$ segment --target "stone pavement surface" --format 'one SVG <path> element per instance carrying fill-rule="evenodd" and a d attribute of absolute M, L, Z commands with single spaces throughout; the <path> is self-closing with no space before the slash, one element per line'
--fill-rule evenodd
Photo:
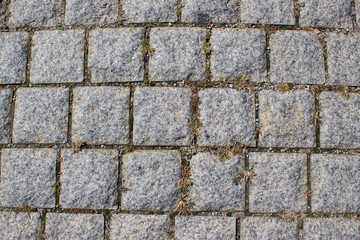
<path fill-rule="evenodd" d="M 26 239 L 82 239 L 86 240 L 145 239 L 207 240 L 232 239 L 319 239 L 360 240 L 360 0 L 8 0 L 1 0 L 0 5 L 0 240 Z"/>

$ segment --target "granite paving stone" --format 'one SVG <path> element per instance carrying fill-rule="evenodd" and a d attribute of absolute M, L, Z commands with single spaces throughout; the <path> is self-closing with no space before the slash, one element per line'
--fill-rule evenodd
<path fill-rule="evenodd" d="M 10 115 L 11 106 L 10 99 L 11 90 L 9 90 L 3 89 L 5 90 L 0 90 L 0 144 L 5 144 L 9 143 L 10 133 L 11 118 Z"/>
<path fill-rule="evenodd" d="M 39 213 L 32 212 L 30 213 L 0 212 L 0 239 L 9 240 L 16 240 L 20 239 L 33 240 L 37 240 L 39 236 L 39 232 L 41 221 Z"/>

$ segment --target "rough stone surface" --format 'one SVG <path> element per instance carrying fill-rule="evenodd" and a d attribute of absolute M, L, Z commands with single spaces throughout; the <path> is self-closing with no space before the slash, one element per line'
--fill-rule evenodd
<path fill-rule="evenodd" d="M 21 239 L 32 240 L 37 240 L 39 236 L 39 232 L 41 221 L 39 213 L 32 212 L 30 213 L 24 213 L 4 212 L 0 212 L 0 239 L 7 240 L 17 240 Z"/>
<path fill-rule="evenodd" d="M 137 23 L 148 22 L 175 22 L 177 19 L 177 0 L 164 0 L 160 1 L 156 0 L 122 0 L 122 7 L 126 21 L 131 22 Z"/>
<path fill-rule="evenodd" d="M 328 84 L 345 84 L 353 86 L 360 86 L 360 35 L 349 35 L 349 36 L 341 34 L 332 33 L 330 36 L 329 41 L 327 45 L 328 57 L 328 62 L 329 80 Z"/>
<path fill-rule="evenodd" d="M 163 211 L 173 210 L 177 199 L 177 183 L 180 178 L 181 173 L 181 169 L 180 165 L 181 161 L 181 156 L 179 151 L 149 151 L 141 150 L 127 154 L 122 157 L 122 185 L 130 189 L 129 191 L 122 192 L 122 210 L 140 210 Z"/>
<path fill-rule="evenodd" d="M 0 35 L 0 84 L 19 84 L 25 82 L 26 66 L 27 50 L 26 50 L 28 38 L 28 33 L 2 32 Z"/>
<path fill-rule="evenodd" d="M 360 212 L 360 157 L 356 155 L 326 154 L 315 154 L 311 156 L 311 185 L 314 190 L 312 193 L 312 211 L 317 212 Z"/>
<path fill-rule="evenodd" d="M 240 75 L 246 75 L 253 81 L 264 81 L 266 77 L 265 35 L 265 32 L 261 30 L 249 29 L 242 30 L 236 29 L 214 29 L 212 32 L 212 36 L 210 41 L 212 49 L 211 64 L 212 80 L 218 81 L 220 78 L 231 79 L 231 80 L 235 79 Z"/>
<path fill-rule="evenodd" d="M 46 216 L 46 222 L 45 231 L 46 239 L 52 240 L 65 239 L 83 239 L 100 240 L 104 239 L 104 219 L 103 215 L 99 214 L 77 214 L 55 213 L 48 213 Z"/>
<path fill-rule="evenodd" d="M 61 178 L 60 176 L 61 185 L 60 206 L 63 208 L 74 208 L 97 209 L 115 209 L 118 207 L 114 203 L 117 199 L 118 163 L 118 153 L 116 150 L 94 149 L 86 149 L 74 154 L 74 149 L 63 149 L 61 153 L 62 157 L 61 168 Z"/>
<path fill-rule="evenodd" d="M 186 217 L 178 216 L 175 219 L 175 240 L 198 240 L 203 239 L 212 240 L 216 240 L 220 239 L 225 240 L 231 240 L 235 239 L 236 231 L 236 217 L 205 216 L 190 216 Z"/>
<path fill-rule="evenodd" d="M 148 239 L 167 240 L 168 238 L 167 232 L 169 231 L 169 227 L 170 223 L 168 215 L 145 215 L 123 214 L 113 214 L 111 218 L 110 233 L 110 240 L 127 239 Z"/>
<path fill-rule="evenodd" d="M 56 151 L 49 149 L 3 149 L 1 152 L 1 172 L 0 195 L 0 206 L 5 207 L 22 207 L 26 205 L 31 207 L 40 208 L 50 208 L 55 207 L 55 188 L 52 186 L 55 185 Z"/>
<path fill-rule="evenodd" d="M 192 80 L 202 80 L 205 76 L 205 55 L 202 50 L 202 42 L 205 37 L 205 33 L 204 29 L 193 27 L 184 27 L 182 28 L 152 28 L 150 34 L 150 46 L 154 51 L 153 55 L 150 57 L 149 68 L 149 77 L 150 81 L 169 81 Z"/>
<path fill-rule="evenodd" d="M 241 14 L 241 18 L 245 23 L 256 24 L 269 24 L 290 25 L 295 25 L 294 6 L 292 0 L 244 0 L 240 2 Z"/>
<path fill-rule="evenodd" d="M 33 83 L 70 83 L 81 82 L 83 81 L 84 61 L 84 45 L 85 35 L 83 30 L 71 30 L 61 31 L 58 30 L 54 31 L 36 31 L 33 37 L 32 58 L 30 72 L 30 81 Z"/>
<path fill-rule="evenodd" d="M 63 143 L 67 142 L 68 124 L 69 94 L 69 90 L 64 88 L 19 88 L 16 93 L 16 99 L 13 132 L 13 143 Z"/>
<path fill-rule="evenodd" d="M 351 15 L 351 4 L 350 0 L 300 0 L 299 4 L 305 6 L 301 8 L 299 22 L 301 26 L 327 27 L 342 28 L 352 28 Z"/>
<path fill-rule="evenodd" d="M 237 177 L 244 166 L 244 159 L 241 157 L 236 157 L 224 160 L 220 160 L 219 157 L 206 153 L 200 153 L 192 158 L 190 163 L 191 173 L 191 177 L 193 184 L 190 189 L 190 199 L 195 202 L 194 210 L 199 211 L 240 211 L 244 210 L 245 202 L 245 181 L 237 181 Z"/>
<path fill-rule="evenodd" d="M 313 32 L 297 31 L 280 31 L 270 36 L 270 46 L 271 50 L 270 55 L 270 81 L 278 83 L 287 82 L 301 84 L 321 84 L 325 82 L 324 62 L 322 52 L 322 47 L 317 38 L 317 35 Z"/>
<path fill-rule="evenodd" d="M 360 94 L 355 94 L 357 93 L 350 94 L 348 99 L 345 97 L 333 92 L 324 92 L 320 94 L 320 115 L 321 119 L 320 124 L 320 146 L 323 148 L 352 148 L 356 149 L 360 148 Z"/>
<path fill-rule="evenodd" d="M 307 197 L 306 193 L 307 189 L 307 161 L 306 154 L 288 153 L 252 153 L 250 155 L 249 162 L 254 165 L 255 176 L 251 178 L 251 184 L 249 188 L 249 212 L 277 212 L 282 210 L 301 211 L 305 211 L 307 207 Z"/>
<path fill-rule="evenodd" d="M 112 87 L 81 87 L 73 89 L 73 114 L 72 118 L 73 122 L 72 127 L 72 142 L 85 142 L 91 144 L 127 144 L 129 140 L 129 111 L 130 89 L 128 88 Z"/>
<path fill-rule="evenodd" d="M 266 240 L 271 240 L 276 239 L 281 240 L 298 239 L 298 231 L 296 222 L 285 222 L 273 217 L 269 218 L 270 217 L 247 217 L 241 221 L 240 226 L 240 235 L 241 239 L 248 240 L 253 240 L 257 239 Z"/>
<path fill-rule="evenodd" d="M 0 90 L 0 144 L 5 144 L 9 143 L 11 121 L 10 112 L 11 105 L 10 104 L 10 97 L 11 91 L 9 90 Z"/>
<path fill-rule="evenodd" d="M 178 88 L 143 87 L 139 87 L 135 89 L 134 108 L 134 144 L 139 145 L 186 145 L 190 144 L 189 124 L 190 118 L 190 101 L 191 93 L 190 89 Z"/>
<path fill-rule="evenodd" d="M 315 147 L 315 130 L 312 121 L 314 109 L 314 97 L 307 91 L 300 90 L 292 92 L 278 92 L 267 90 L 259 92 L 259 111 L 260 127 L 259 146 L 264 147 L 297 147 L 308 148 Z"/>

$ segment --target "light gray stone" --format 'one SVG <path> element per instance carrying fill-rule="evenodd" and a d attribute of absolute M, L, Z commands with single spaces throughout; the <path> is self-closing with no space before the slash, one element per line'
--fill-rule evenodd
<path fill-rule="evenodd" d="M 220 160 L 218 156 L 212 155 L 208 153 L 199 153 L 192 158 L 190 162 L 192 184 L 189 195 L 191 200 L 195 202 L 194 210 L 199 211 L 243 211 L 245 206 L 245 181 L 237 181 L 237 177 L 243 169 L 244 163 L 244 159 L 239 156 L 230 159 Z"/>
<path fill-rule="evenodd" d="M 311 185 L 314 190 L 312 193 L 312 211 L 317 212 L 360 212 L 360 157 L 356 155 L 328 154 L 313 154 L 311 157 Z"/>
<path fill-rule="evenodd" d="M 29 37 L 28 33 L 20 32 L 2 32 L 0 35 L 0 84 L 20 84 L 24 82 L 26 73 L 27 51 L 27 42 Z"/>
<path fill-rule="evenodd" d="M 218 81 L 221 78 L 229 79 L 231 80 L 235 79 L 240 75 L 245 75 L 250 78 L 251 81 L 265 81 L 266 79 L 265 32 L 261 30 L 255 29 L 214 29 L 212 32 L 212 36 L 210 41 L 212 49 L 211 64 L 212 80 Z"/>
<path fill-rule="evenodd" d="M 79 239 L 104 240 L 104 219 L 103 215 L 99 214 L 77 214 L 55 213 L 48 213 L 46 216 L 46 220 L 45 233 L 46 239 L 52 240 L 65 239 Z"/>
<path fill-rule="evenodd" d="M 291 92 L 280 92 L 265 90 L 260 92 L 259 97 L 259 111 L 260 127 L 259 146 L 264 147 L 297 147 L 308 148 L 315 147 L 315 130 L 313 124 L 312 125 L 314 110 L 314 96 L 305 90 L 299 90 Z"/>
<path fill-rule="evenodd" d="M 84 47 L 85 35 L 83 30 L 69 30 L 63 31 L 57 30 L 55 31 L 36 31 L 33 37 L 32 58 L 30 72 L 30 81 L 33 83 L 74 83 L 83 81 L 84 61 Z"/>
<path fill-rule="evenodd" d="M 150 81 L 161 81 L 202 80 L 205 76 L 205 55 L 202 51 L 202 42 L 205 37 L 205 30 L 200 28 L 192 27 L 184 27 L 180 28 L 152 28 L 150 34 L 150 46 L 154 51 L 153 55 L 150 57 L 149 68 L 149 77 Z"/>
<path fill-rule="evenodd" d="M 122 0 L 122 7 L 126 21 L 135 23 L 150 22 L 175 22 L 177 19 L 177 0 L 164 0 L 160 1 L 156 0 Z"/>
<path fill-rule="evenodd" d="M 67 143 L 68 123 L 69 97 L 69 90 L 65 88 L 19 88 L 16 93 L 16 98 L 14 119 L 13 128 L 13 143 Z"/>
<path fill-rule="evenodd" d="M 0 195 L 0 206 L 5 207 L 19 207 L 28 206 L 36 208 L 51 208 L 55 207 L 55 182 L 56 156 L 57 154 L 55 150 L 49 149 L 3 149 L 1 152 L 1 172 Z"/>
<path fill-rule="evenodd" d="M 254 170 L 256 175 L 251 178 L 251 183 L 249 189 L 249 212 L 276 212 L 284 210 L 288 210 L 300 212 L 307 210 L 307 161 L 306 154 L 288 153 L 259 153 L 251 152 L 250 155 L 249 162 L 254 164 Z"/>
<path fill-rule="evenodd" d="M 77 153 L 75 153 L 73 149 L 63 149 L 61 152 L 62 159 L 61 166 L 61 175 L 60 180 L 61 184 L 60 205 L 63 208 L 103 209 L 115 209 L 118 207 L 113 203 L 117 200 L 118 164 L 118 154 L 117 150 L 103 149 L 84 149 Z"/>
<path fill-rule="evenodd" d="M 11 120 L 10 111 L 11 107 L 10 98 L 11 91 L 9 90 L 3 89 L 5 90 L 0 90 L 0 144 L 5 144 L 9 143 L 10 131 Z"/>
<path fill-rule="evenodd" d="M 7 240 L 17 240 L 21 239 L 32 240 L 37 240 L 39 236 L 39 232 L 41 221 L 39 213 L 32 212 L 30 213 L 0 212 L 0 239 Z"/>
<path fill-rule="evenodd" d="M 72 142 L 85 142 L 91 144 L 127 144 L 129 141 L 129 111 L 130 89 L 128 88 L 114 87 L 78 87 L 73 90 L 73 114 L 72 118 L 73 122 L 72 127 Z"/>
<path fill-rule="evenodd" d="M 190 117 L 190 104 L 191 90 L 183 88 L 159 87 L 139 87 L 135 89 L 134 108 L 134 138 L 133 140 L 135 145 L 177 145 L 189 145 L 190 143 L 189 125 Z"/>
<path fill-rule="evenodd" d="M 320 148 L 352 148 L 356 149 L 360 148 L 360 95 L 355 93 L 349 95 L 348 99 L 336 93 L 330 92 L 322 92 L 320 95 Z"/>
<path fill-rule="evenodd" d="M 123 214 L 113 214 L 111 218 L 110 233 L 110 240 L 127 239 L 148 239 L 167 240 L 168 238 L 169 225 L 170 225 L 169 217 L 166 215 L 145 215 Z"/>
<path fill-rule="evenodd" d="M 108 29 L 97 29 L 90 32 L 89 47 L 89 60 L 88 64 L 92 78 L 92 82 L 124 82 L 143 81 L 144 75 L 144 63 L 142 59 L 142 43 L 144 39 L 144 28 L 130 28 L 112 29 Z"/>
<path fill-rule="evenodd" d="M 218 239 L 227 240 L 231 240 L 235 239 L 236 233 L 236 217 L 205 216 L 190 216 L 186 217 L 180 216 L 175 217 L 175 240 L 200 240 L 204 239 L 209 240 L 220 240 Z"/>
<path fill-rule="evenodd" d="M 351 15 L 351 4 L 350 0 L 300 0 L 299 4 L 305 6 L 301 8 L 299 22 L 301 26 L 325 27 L 344 28 L 352 28 Z"/>
<path fill-rule="evenodd" d="M 321 84 L 325 82 L 324 62 L 322 52 L 322 47 L 317 38 L 317 36 L 314 32 L 300 31 L 280 31 L 270 36 L 270 81 L 277 83 L 287 82 L 301 84 Z"/>
<path fill-rule="evenodd" d="M 353 86 L 360 86 L 360 35 L 348 35 L 332 33 L 331 32 L 327 47 L 328 55 L 328 63 L 329 79 L 328 84 L 345 84 Z"/>
<path fill-rule="evenodd" d="M 181 172 L 181 154 L 177 151 L 146 151 L 141 150 L 124 155 L 122 159 L 122 185 L 130 189 L 129 191 L 122 192 L 122 205 L 121 203 L 122 210 L 140 210 L 163 211 L 168 211 L 173 210 L 177 199 L 177 183 L 180 178 Z"/>

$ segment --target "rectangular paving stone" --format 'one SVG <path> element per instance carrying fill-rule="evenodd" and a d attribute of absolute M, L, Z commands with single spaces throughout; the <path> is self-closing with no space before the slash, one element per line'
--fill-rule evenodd
<path fill-rule="evenodd" d="M 270 82 L 281 83 L 285 82 L 301 84 L 321 84 L 325 83 L 325 70 L 321 44 L 317 38 L 317 36 L 314 32 L 302 31 L 278 31 L 270 36 Z"/>
<path fill-rule="evenodd" d="M 313 154 L 311 157 L 311 186 L 314 190 L 312 193 L 312 211 L 317 212 L 360 212 L 360 157 L 356 155 L 330 154 Z"/>
<path fill-rule="evenodd" d="M 149 77 L 150 81 L 161 81 L 202 80 L 205 76 L 205 54 L 202 50 L 202 43 L 205 37 L 205 30 L 200 28 L 192 27 L 185 27 L 181 28 L 152 28 L 150 32 L 150 48 L 153 49 L 153 53 L 150 58 L 149 67 Z"/>
<path fill-rule="evenodd" d="M 51 208 L 55 207 L 55 192 L 56 158 L 57 154 L 55 150 L 51 149 L 2 149 L 1 154 L 1 170 L 0 193 L 0 207 L 20 207 L 27 206 L 35 208 Z"/>
<path fill-rule="evenodd" d="M 46 216 L 46 220 L 45 233 L 46 239 L 52 240 L 65 239 L 80 239 L 103 240 L 104 238 L 104 219 L 103 215 L 99 214 L 78 214 L 56 213 L 47 213 Z"/>
<path fill-rule="evenodd" d="M 101 149 L 84 149 L 77 153 L 75 153 L 73 149 L 63 149 L 61 152 L 62 159 L 61 164 L 61 175 L 60 179 L 61 185 L 60 204 L 61 208 L 103 209 L 115 209 L 118 207 L 114 203 L 117 199 L 118 194 L 117 190 L 118 174 L 118 154 L 117 150 Z"/>
<path fill-rule="evenodd" d="M 249 212 L 278 212 L 284 210 L 289 210 L 298 212 L 307 210 L 307 159 L 306 154 L 288 153 L 259 153 L 251 152 L 249 155 L 249 162 L 254 164 L 255 176 L 251 178 L 251 184 L 249 188 Z"/>
<path fill-rule="evenodd" d="M 360 95 L 355 93 L 349 95 L 349 99 L 337 93 L 329 92 L 322 92 L 320 95 L 320 118 L 321 116 L 320 125 L 320 148 L 352 148 L 356 149 L 360 148 Z"/>
<path fill-rule="evenodd" d="M 72 127 L 72 142 L 85 142 L 91 144 L 127 144 L 129 141 L 129 112 L 130 90 L 129 88 L 114 87 L 78 87 L 73 90 L 74 98 L 73 96 Z"/>
<path fill-rule="evenodd" d="M 141 150 L 126 154 L 122 158 L 122 185 L 130 189 L 131 190 L 122 192 L 121 197 L 121 206 L 122 210 L 139 210 L 162 211 L 168 211 L 173 210 L 177 199 L 178 181 L 180 179 L 181 171 L 181 154 L 177 151 L 149 151 Z"/>
<path fill-rule="evenodd" d="M 74 83 L 83 81 L 84 63 L 84 48 L 85 34 L 84 30 L 69 30 L 63 31 L 57 30 L 55 31 L 39 31 L 35 32 L 32 42 L 33 43 L 32 50 L 32 58 L 30 72 L 30 82 L 39 84 L 54 83 Z"/>
<path fill-rule="evenodd" d="M 110 240 L 127 239 L 148 239 L 167 240 L 170 223 L 168 215 L 146 215 L 124 214 L 112 214 L 111 218 L 110 231 Z"/>
<path fill-rule="evenodd" d="M 68 123 L 69 97 L 69 89 L 63 88 L 19 88 L 16 93 L 15 110 L 13 128 L 13 143 L 67 143 Z"/>
<path fill-rule="evenodd" d="M 9 143 L 10 133 L 11 118 L 10 113 L 11 107 L 10 98 L 11 90 L 10 90 L 2 89 L 4 90 L 0 90 L 0 144 L 5 144 Z"/>
<path fill-rule="evenodd" d="M 328 56 L 328 65 L 329 79 L 328 84 L 334 85 L 337 84 L 345 84 L 353 86 L 360 86 L 360 34 L 347 35 L 341 34 L 331 33 L 329 39 L 327 46 Z"/>
<path fill-rule="evenodd" d="M 92 82 L 126 82 L 143 81 L 144 77 L 144 63 L 142 59 L 142 44 L 144 40 L 144 28 L 132 28 L 112 29 L 108 29 L 96 29 L 90 32 L 89 43 L 89 57 L 88 66 L 90 70 Z"/>
<path fill-rule="evenodd" d="M 190 104 L 191 90 L 183 88 L 159 87 L 139 87 L 135 89 L 134 106 L 134 135 L 133 140 L 135 145 L 161 145 L 165 146 L 174 145 L 178 146 L 183 145 L 190 145 L 190 139 L 189 125 L 190 117 Z"/>
<path fill-rule="evenodd" d="M 29 34 L 24 32 L 1 32 L 0 35 L 0 84 L 22 84 L 25 80 L 26 74 L 27 52 L 27 43 Z"/>
<path fill-rule="evenodd" d="M 268 90 L 264 90 L 259 93 L 259 114 L 260 124 L 259 147 L 297 147 L 308 148 L 315 147 L 315 130 L 312 121 L 314 110 L 314 96 L 307 91 L 302 90 L 283 92 L 279 92 Z"/>
<path fill-rule="evenodd" d="M 7 240 L 23 239 L 30 240 L 37 240 L 39 237 L 40 224 L 41 224 L 40 214 L 36 212 L 31 212 L 27 213 L 23 212 L 22 213 L 8 212 L 0 212 L 0 239 Z"/>
<path fill-rule="evenodd" d="M 175 240 L 200 240 L 204 239 L 211 240 L 220 240 L 218 239 L 227 240 L 231 240 L 235 239 L 236 233 L 236 217 L 206 216 L 176 216 L 175 219 Z"/>
<path fill-rule="evenodd" d="M 193 183 L 190 189 L 190 198 L 196 205 L 192 208 L 196 211 L 243 211 L 245 206 L 245 181 L 237 181 L 237 177 L 243 169 L 244 163 L 244 159 L 239 156 L 230 159 L 220 160 L 218 156 L 212 155 L 209 153 L 199 153 L 192 158 L 190 162 L 191 178 Z"/>
<path fill-rule="evenodd" d="M 211 65 L 212 80 L 217 81 L 221 78 L 233 80 L 237 78 L 240 75 L 245 75 L 250 78 L 251 81 L 265 81 L 266 75 L 265 36 L 265 32 L 261 30 L 249 29 L 214 29 L 212 32 L 212 36 L 210 40 L 212 51 L 210 67 Z"/>

